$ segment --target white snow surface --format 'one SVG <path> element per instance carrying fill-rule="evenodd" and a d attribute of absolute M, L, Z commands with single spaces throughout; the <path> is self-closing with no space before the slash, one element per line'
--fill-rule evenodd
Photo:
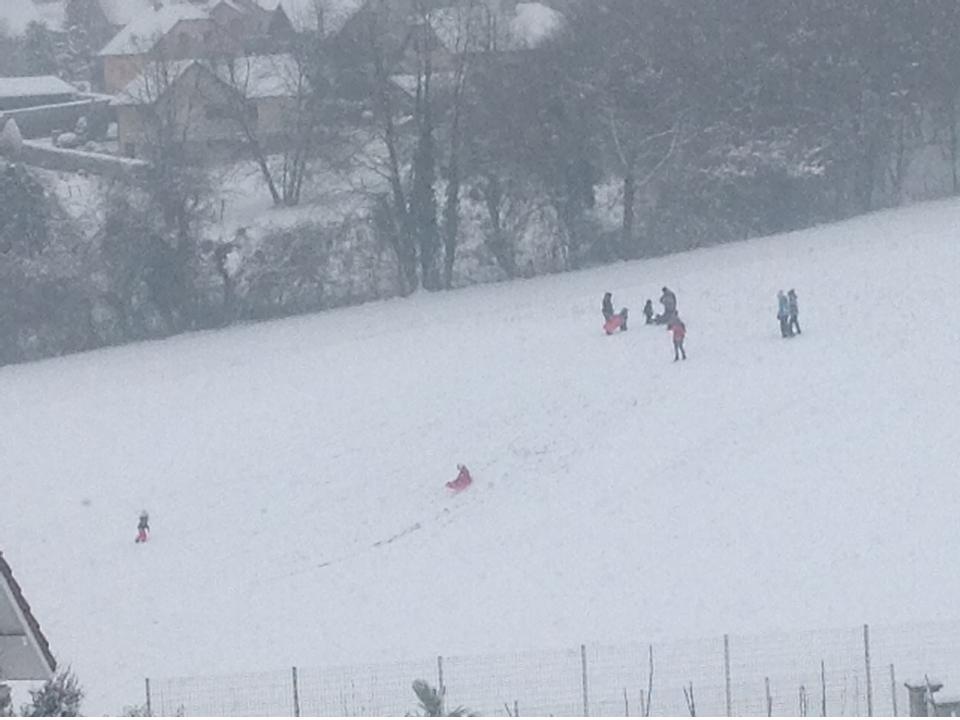
<path fill-rule="evenodd" d="M 956 456 L 960 441 L 960 340 L 950 312 L 960 298 L 960 256 L 956 241 L 960 203 L 942 202 L 876 214 L 821 228 L 653 260 L 355 307 L 313 316 L 135 345 L 0 370 L 0 446 L 4 462 L 2 546 L 61 664 L 71 664 L 89 692 L 84 714 L 115 713 L 142 697 L 142 678 L 219 674 L 460 653 L 577 646 L 582 641 L 628 642 L 645 629 L 680 636 L 913 621 L 942 617 L 960 586 L 956 573 L 937 573 L 932 593 L 930 552 L 957 547 Z M 675 364 L 664 328 L 643 326 L 639 308 L 665 284 L 677 291 L 690 360 Z M 782 341 L 776 323 L 776 291 L 792 287 L 799 291 L 803 336 Z M 606 289 L 633 311 L 631 331 L 609 338 L 601 333 L 600 299 Z M 454 498 L 443 488 L 460 462 L 471 467 L 475 486 Z M 148 509 L 154 534 L 146 546 L 133 543 L 138 512 Z"/>

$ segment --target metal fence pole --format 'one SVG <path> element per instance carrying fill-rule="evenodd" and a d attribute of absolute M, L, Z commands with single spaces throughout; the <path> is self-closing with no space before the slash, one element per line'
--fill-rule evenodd
<path fill-rule="evenodd" d="M 731 717 L 732 715 L 731 676 L 730 665 L 729 642 L 729 637 L 726 633 L 723 637 L 724 647 L 724 662 L 725 684 L 726 717 Z"/>
<path fill-rule="evenodd" d="M 301 710 L 300 703 L 298 677 L 298 670 L 296 666 L 292 666 L 292 678 L 293 700 L 294 717 L 300 717 Z"/>
<path fill-rule="evenodd" d="M 152 715 L 152 705 L 151 692 L 150 681 L 149 677 L 145 677 L 145 688 L 146 710 L 146 715 L 151 718 Z"/>
<path fill-rule="evenodd" d="M 890 671 L 891 692 L 893 716 L 898 717 L 897 696 L 897 690 L 894 665 L 892 662 L 889 667 Z"/>
<path fill-rule="evenodd" d="M 869 626 L 865 623 L 863 627 L 865 666 L 866 677 L 867 711 L 869 717 L 873 717 L 872 688 L 871 670 L 870 657 L 869 632 Z"/>
<path fill-rule="evenodd" d="M 581 652 L 582 678 L 583 704 L 583 717 L 589 717 L 588 687 L 587 664 L 586 649 L 583 643 L 580 648 Z"/>

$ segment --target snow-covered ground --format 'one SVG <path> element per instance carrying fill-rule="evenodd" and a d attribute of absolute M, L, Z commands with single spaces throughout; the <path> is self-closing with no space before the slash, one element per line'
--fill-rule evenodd
<path fill-rule="evenodd" d="M 956 460 L 960 439 L 960 339 L 951 309 L 960 298 L 960 204 L 944 202 L 877 214 L 828 227 L 648 261 L 356 307 L 304 318 L 188 336 L 0 370 L 0 450 L 4 471 L 0 543 L 62 664 L 71 663 L 88 690 L 87 715 L 142 701 L 142 677 L 204 675 L 455 654 L 642 641 L 644 631 L 683 637 L 942 619 L 960 585 L 949 563 L 957 544 Z M 643 326 L 639 308 L 665 284 L 676 290 L 688 331 L 688 362 L 674 364 L 667 332 Z M 799 291 L 803 336 L 784 342 L 775 321 L 775 291 L 792 287 Z M 606 289 L 634 312 L 630 332 L 609 338 L 600 332 L 600 297 Z M 459 461 L 471 467 L 475 487 L 455 498 L 443 490 Z M 154 535 L 145 547 L 133 544 L 137 513 L 148 508 Z"/>

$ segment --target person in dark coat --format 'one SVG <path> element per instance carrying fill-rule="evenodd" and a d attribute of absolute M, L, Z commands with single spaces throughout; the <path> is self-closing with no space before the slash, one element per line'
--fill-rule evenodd
<path fill-rule="evenodd" d="M 802 334 L 798 319 L 799 310 L 798 309 L 798 299 L 795 289 L 790 289 L 787 294 L 789 318 L 788 319 L 788 325 L 791 333 Z"/>
<path fill-rule="evenodd" d="M 677 299 L 675 293 L 665 286 L 662 289 L 662 294 L 660 301 L 664 309 L 661 318 L 661 322 L 668 324 L 677 313 Z"/>
<path fill-rule="evenodd" d="M 614 314 L 612 299 L 612 295 L 610 292 L 606 292 L 603 297 L 602 306 L 602 314 L 606 324 Z"/>
<path fill-rule="evenodd" d="M 149 526 L 149 519 L 147 511 L 143 510 L 140 515 L 137 528 L 138 534 L 135 542 L 138 543 L 146 542 L 148 538 Z"/>
<path fill-rule="evenodd" d="M 643 308 L 643 312 L 645 319 L 645 324 L 652 324 L 654 321 L 654 312 L 652 303 L 651 299 L 647 299 L 645 304 Z"/>

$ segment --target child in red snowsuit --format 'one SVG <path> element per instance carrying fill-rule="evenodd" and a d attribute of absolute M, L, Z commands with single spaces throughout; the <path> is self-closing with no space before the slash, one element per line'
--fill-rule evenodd
<path fill-rule="evenodd" d="M 459 472 L 456 479 L 447 483 L 446 486 L 450 489 L 456 492 L 462 491 L 472 484 L 472 478 L 466 466 L 457 464 Z"/>
<path fill-rule="evenodd" d="M 675 317 L 668 326 L 668 330 L 672 331 L 673 342 L 675 355 L 674 362 L 680 360 L 681 356 L 684 361 L 687 358 L 683 344 L 685 336 L 685 326 L 683 322 L 679 317 Z"/>
<path fill-rule="evenodd" d="M 138 534 L 135 542 L 138 543 L 146 542 L 148 538 L 149 526 L 149 520 L 147 512 L 145 510 L 140 514 L 137 530 L 138 528 Z"/>

